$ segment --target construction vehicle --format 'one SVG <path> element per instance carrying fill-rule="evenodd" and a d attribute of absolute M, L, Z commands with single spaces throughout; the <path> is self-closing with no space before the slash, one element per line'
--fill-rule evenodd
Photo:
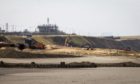
<path fill-rule="evenodd" d="M 45 49 L 45 45 L 41 43 L 36 43 L 31 45 L 28 47 L 31 49 Z"/>
<path fill-rule="evenodd" d="M 28 38 L 25 38 L 25 45 L 32 49 L 45 49 L 45 45 L 39 42 L 38 42 L 30 37 L 26 37 Z"/>

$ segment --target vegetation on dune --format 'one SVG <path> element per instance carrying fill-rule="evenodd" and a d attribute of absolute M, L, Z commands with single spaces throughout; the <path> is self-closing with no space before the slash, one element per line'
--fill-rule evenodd
<path fill-rule="evenodd" d="M 75 36 L 71 38 L 71 41 L 73 44 L 74 45 L 78 47 L 78 46 L 82 47 L 83 45 L 90 44 L 90 42 L 86 39 L 83 37 L 79 36 Z"/>
<path fill-rule="evenodd" d="M 56 37 L 46 37 L 46 41 L 48 38 L 53 39 L 51 40 L 53 44 L 58 45 L 64 45 L 66 37 L 58 36 L 54 36 Z"/>
<path fill-rule="evenodd" d="M 38 42 L 42 43 L 46 45 L 50 45 L 53 44 L 52 39 L 48 38 L 47 38 L 43 35 L 36 35 L 32 37 L 32 38 Z"/>
<path fill-rule="evenodd" d="M 22 36 L 13 35 L 9 36 L 9 35 L 5 37 L 11 42 L 14 43 L 24 43 L 25 42 L 25 38 Z"/>
<path fill-rule="evenodd" d="M 65 43 L 65 41 L 68 36 L 69 35 L 59 36 L 47 36 L 43 35 L 45 36 L 41 35 L 43 36 L 33 36 L 33 40 L 34 38 L 35 40 L 45 44 L 48 45 L 64 45 Z M 88 44 L 90 44 L 90 42 L 86 39 L 83 37 L 74 35 L 69 37 L 69 41 L 68 42 L 75 46 L 80 47 L 83 45 Z"/>

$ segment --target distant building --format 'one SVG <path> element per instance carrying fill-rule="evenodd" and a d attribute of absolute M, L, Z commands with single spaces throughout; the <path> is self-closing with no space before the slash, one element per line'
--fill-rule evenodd
<path fill-rule="evenodd" d="M 48 25 L 42 25 L 38 26 L 39 32 L 42 33 L 57 33 L 58 31 L 58 26 L 50 24 L 46 24 Z"/>
<path fill-rule="evenodd" d="M 50 24 L 49 22 L 49 18 L 47 21 L 48 23 L 43 25 L 39 25 L 38 27 L 40 35 L 41 34 L 64 34 L 64 33 L 58 30 L 58 26 L 54 24 Z"/>

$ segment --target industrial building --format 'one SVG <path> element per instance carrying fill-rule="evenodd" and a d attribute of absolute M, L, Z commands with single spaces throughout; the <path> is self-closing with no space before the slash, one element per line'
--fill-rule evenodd
<path fill-rule="evenodd" d="M 63 32 L 59 31 L 58 26 L 55 24 L 51 24 L 49 23 L 49 19 L 47 19 L 47 24 L 39 25 L 38 27 L 40 35 L 41 34 L 65 34 Z"/>
<path fill-rule="evenodd" d="M 45 24 L 37 26 L 37 27 L 39 31 L 36 31 L 36 30 L 33 32 L 28 31 L 28 29 L 26 29 L 23 31 L 19 31 L 15 30 L 14 32 L 14 28 L 15 29 L 13 25 L 12 26 L 12 27 L 11 26 L 10 28 L 8 23 L 6 23 L 4 28 L 3 26 L 3 31 L 1 27 L 0 28 L 0 34 L 9 35 L 26 35 L 30 34 L 37 35 L 63 35 L 67 33 L 63 33 L 65 32 L 59 30 L 57 25 L 55 24 L 51 24 L 49 23 L 49 19 L 47 19 L 47 24 Z M 12 31 L 8 31 L 11 30 L 11 27 L 12 29 Z"/>

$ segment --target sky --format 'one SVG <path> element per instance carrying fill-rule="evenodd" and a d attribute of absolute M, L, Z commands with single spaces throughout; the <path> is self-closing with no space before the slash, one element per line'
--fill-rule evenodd
<path fill-rule="evenodd" d="M 0 0 L 0 26 L 1 28 L 5 28 L 5 23 L 9 23 L 9 31 L 14 31 L 15 29 L 19 31 L 23 31 L 24 29 L 28 29 L 32 31 L 34 31 L 37 27 L 38 25 L 47 24 L 47 18 L 49 18 L 51 24 L 57 24 L 59 27 L 59 29 L 65 32 L 70 33 L 76 33 L 80 35 L 92 36 L 109 35 L 119 36 L 136 35 L 140 35 L 140 0 Z"/>

